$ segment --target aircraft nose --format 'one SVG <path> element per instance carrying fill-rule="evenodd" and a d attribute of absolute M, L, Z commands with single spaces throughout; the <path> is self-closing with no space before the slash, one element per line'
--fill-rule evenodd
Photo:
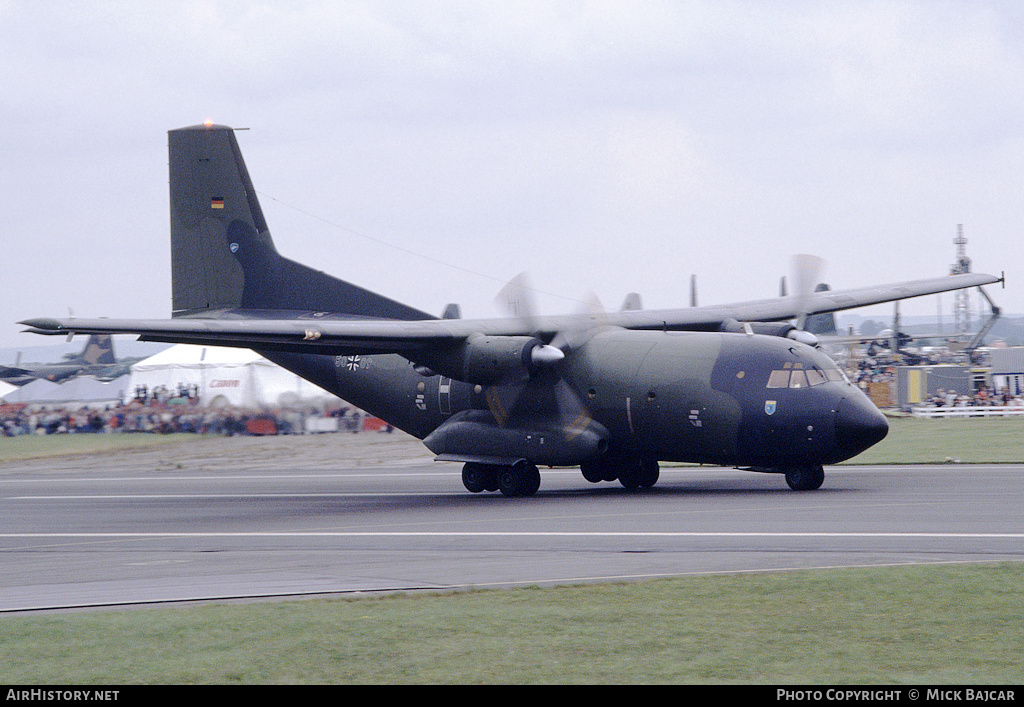
<path fill-rule="evenodd" d="M 844 398 L 839 406 L 836 419 L 836 433 L 838 446 L 851 457 L 867 449 L 883 439 L 887 435 L 889 426 L 885 417 L 865 395 L 852 395 Z"/>

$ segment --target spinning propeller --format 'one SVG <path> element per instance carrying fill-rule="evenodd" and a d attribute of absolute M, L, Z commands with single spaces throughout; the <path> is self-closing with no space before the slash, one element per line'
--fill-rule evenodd
<path fill-rule="evenodd" d="M 525 323 L 528 331 L 539 338 L 539 325 L 536 312 L 536 305 L 534 291 L 530 286 L 525 273 L 520 273 L 502 288 L 495 298 L 495 302 L 508 313 L 508 315 Z M 538 367 L 550 367 L 564 358 L 564 352 L 556 346 L 545 344 L 533 348 L 530 353 L 532 363 Z"/>
<path fill-rule="evenodd" d="M 794 296 L 797 306 L 796 331 L 791 333 L 789 337 L 812 346 L 817 345 L 818 341 L 816 336 L 807 330 L 807 321 L 811 314 L 813 298 L 816 286 L 820 283 L 826 266 L 826 261 L 818 256 L 806 254 L 798 254 L 793 256 L 791 263 L 794 284 L 796 290 Z"/>
<path fill-rule="evenodd" d="M 604 309 L 594 295 L 584 303 L 585 309 L 572 326 L 557 330 L 548 343 L 532 348 L 531 359 L 537 372 L 527 380 L 520 383 L 492 386 L 487 391 L 488 406 L 501 427 L 515 414 L 517 407 L 528 406 L 530 415 L 550 411 L 552 415 L 557 415 L 558 423 L 568 437 L 583 431 L 591 421 L 589 413 L 579 396 L 567 382 L 559 369 L 568 354 L 584 343 L 603 322 Z M 496 296 L 495 302 L 511 316 L 523 323 L 523 328 L 542 341 L 545 337 L 537 312 L 535 291 L 530 285 L 526 275 L 522 273 L 511 280 Z"/>

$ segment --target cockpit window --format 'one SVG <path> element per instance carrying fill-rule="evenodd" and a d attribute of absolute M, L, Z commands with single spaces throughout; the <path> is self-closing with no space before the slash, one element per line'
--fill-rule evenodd
<path fill-rule="evenodd" d="M 766 388 L 803 388 L 817 386 L 832 381 L 846 381 L 844 374 L 838 369 L 828 369 L 810 368 L 803 370 L 798 364 L 791 369 L 775 370 L 770 373 Z"/>
<path fill-rule="evenodd" d="M 767 386 L 769 388 L 785 388 L 789 386 L 790 372 L 789 370 L 773 370 L 770 375 Z"/>
<path fill-rule="evenodd" d="M 814 386 L 827 382 L 826 374 L 818 368 L 813 368 L 806 371 L 809 385 Z"/>

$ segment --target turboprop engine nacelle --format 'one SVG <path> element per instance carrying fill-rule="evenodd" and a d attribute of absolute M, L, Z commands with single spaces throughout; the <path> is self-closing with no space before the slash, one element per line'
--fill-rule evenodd
<path fill-rule="evenodd" d="M 562 350 L 543 343 L 539 338 L 528 336 L 492 336 L 477 334 L 469 337 L 459 345 L 440 351 L 432 351 L 416 358 L 415 363 L 432 371 L 451 378 L 473 384 L 488 385 L 519 382 L 531 378 L 541 367 L 553 365 L 564 357 Z"/>

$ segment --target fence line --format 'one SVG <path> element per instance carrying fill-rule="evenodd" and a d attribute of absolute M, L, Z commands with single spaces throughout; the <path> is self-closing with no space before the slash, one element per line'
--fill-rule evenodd
<path fill-rule="evenodd" d="M 972 417 L 995 417 L 1024 416 L 1024 407 L 1016 406 L 967 406 L 955 407 L 912 407 L 911 411 L 914 417 L 925 418 L 949 418 Z"/>

